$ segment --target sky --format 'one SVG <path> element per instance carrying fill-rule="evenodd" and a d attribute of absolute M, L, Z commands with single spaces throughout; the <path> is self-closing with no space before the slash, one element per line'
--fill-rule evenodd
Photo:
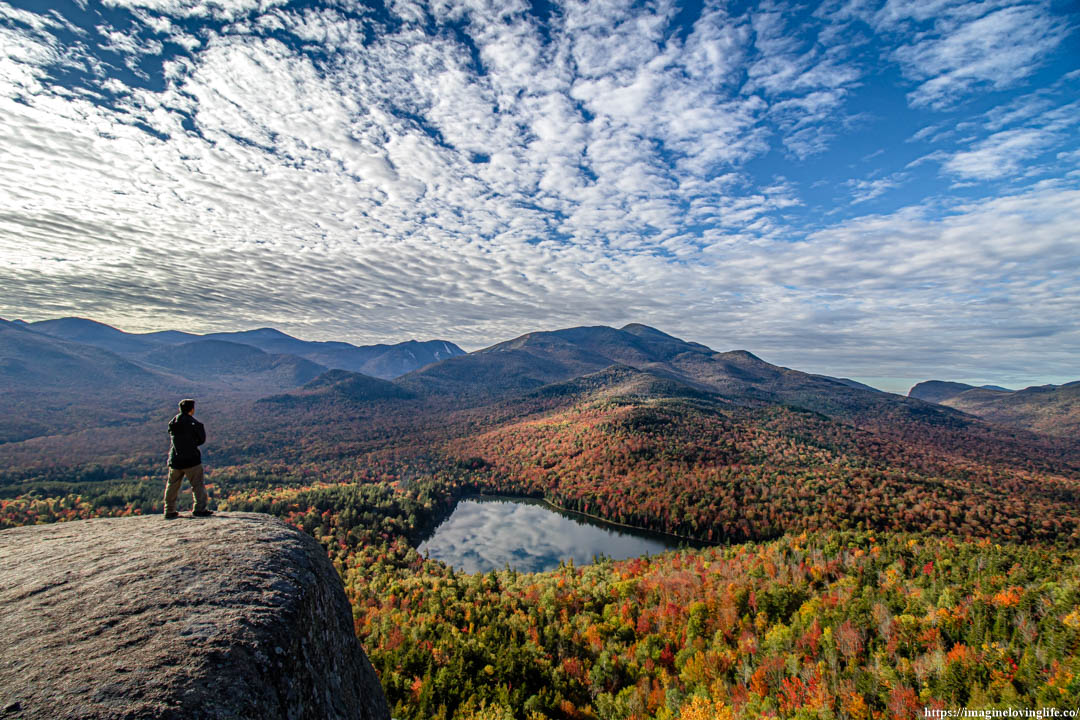
<path fill-rule="evenodd" d="M 775 364 L 859 379 L 892 391 L 929 378 L 1019 386 L 1080 379 L 1080 10 L 1073 1 L 827 0 L 821 3 L 530 2 L 286 2 L 275 0 L 121 0 L 44 3 L 0 2 L 0 318 L 34 320 L 73 315 L 97 319 L 130 331 L 173 329 L 202 332 L 272 326 L 299 337 L 369 343 L 440 337 L 472 350 L 537 329 L 641 322 L 718 350 L 747 349 Z"/>

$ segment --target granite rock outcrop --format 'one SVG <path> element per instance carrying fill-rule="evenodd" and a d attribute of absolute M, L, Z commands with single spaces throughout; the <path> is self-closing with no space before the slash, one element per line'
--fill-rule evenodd
<path fill-rule="evenodd" d="M 192 719 L 388 720 L 389 712 L 378 679 L 354 634 L 351 611 L 338 576 L 321 546 L 309 537 L 269 516 L 250 513 L 227 513 L 208 518 L 183 517 L 167 522 L 159 516 L 88 520 L 0 531 L 0 718 L 53 719 L 156 718 Z"/>

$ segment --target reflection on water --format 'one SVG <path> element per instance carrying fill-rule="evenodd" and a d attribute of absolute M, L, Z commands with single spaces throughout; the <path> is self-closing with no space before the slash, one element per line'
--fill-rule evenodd
<path fill-rule="evenodd" d="M 619 559 L 658 553 L 679 546 L 674 539 L 634 532 L 592 522 L 585 517 L 564 515 L 535 500 L 497 498 L 462 500 L 452 513 L 418 549 L 420 553 L 445 562 L 456 569 L 471 573 L 501 570 L 508 566 L 524 573 L 555 569 L 561 561 L 572 559 L 577 565 L 589 563 L 598 555 Z"/>

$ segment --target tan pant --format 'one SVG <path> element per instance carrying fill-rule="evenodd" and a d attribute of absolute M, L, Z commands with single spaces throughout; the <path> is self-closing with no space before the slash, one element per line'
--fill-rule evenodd
<path fill-rule="evenodd" d="M 200 464 L 195 466 L 182 469 L 170 468 L 165 493 L 165 513 L 175 512 L 178 497 L 184 477 L 188 479 L 194 495 L 194 502 L 193 511 L 201 511 L 207 509 L 208 498 L 204 483 L 204 467 Z"/>

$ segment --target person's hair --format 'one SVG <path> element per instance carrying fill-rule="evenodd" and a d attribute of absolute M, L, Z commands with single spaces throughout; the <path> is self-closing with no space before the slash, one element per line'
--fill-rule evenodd
<path fill-rule="evenodd" d="M 181 413 L 186 413 L 191 411 L 195 406 L 195 401 L 192 399 L 184 399 L 179 402 L 179 409 Z"/>

